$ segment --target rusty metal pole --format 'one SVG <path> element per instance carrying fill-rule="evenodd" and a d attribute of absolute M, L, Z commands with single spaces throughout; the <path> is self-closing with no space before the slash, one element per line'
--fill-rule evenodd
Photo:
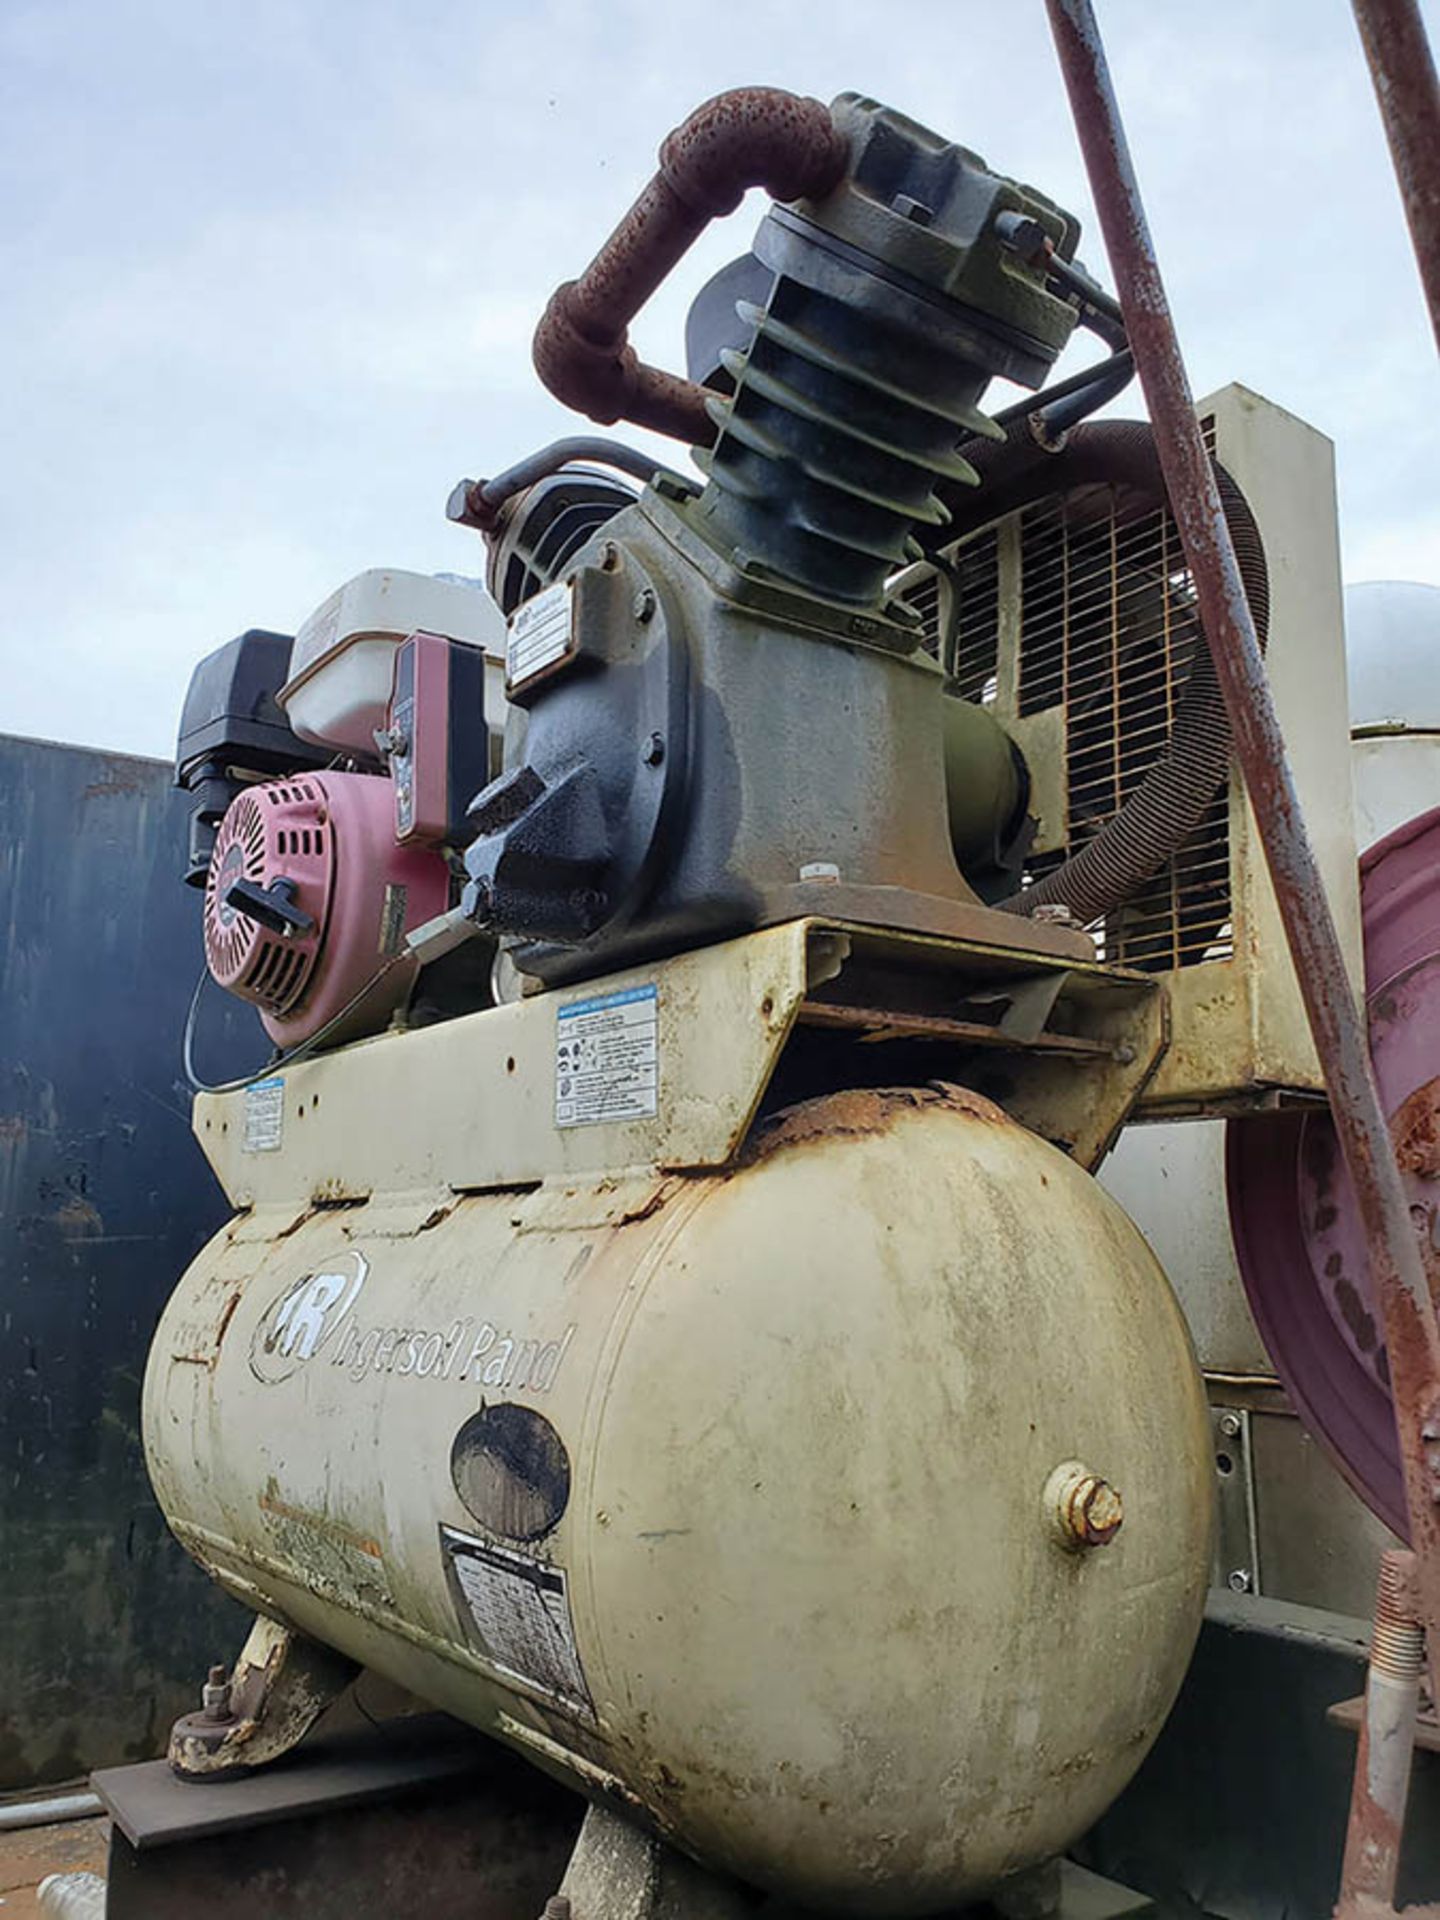
<path fill-rule="evenodd" d="M 1440 85 L 1417 0 L 1352 0 L 1353 10 L 1370 68 L 1436 338 L 1440 345 Z"/>
<path fill-rule="evenodd" d="M 1283 742 L 1212 468 L 1204 446 L 1090 0 L 1046 0 L 1051 25 L 1154 433 L 1161 465 L 1227 710 L 1368 1244 L 1372 1290 L 1385 1330 L 1420 1599 L 1433 1671 L 1440 1662 L 1440 1340 L 1425 1271 L 1370 1064 L 1365 1023 L 1346 973 L 1335 926 L 1293 786 Z"/>
<path fill-rule="evenodd" d="M 1424 1633 L 1417 1619 L 1414 1555 L 1400 1549 L 1382 1553 L 1367 1681 L 1337 1916 L 1351 1916 L 1377 1904 L 1382 1912 L 1394 1906 L 1414 1746 L 1413 1734 L 1424 1661 Z"/>

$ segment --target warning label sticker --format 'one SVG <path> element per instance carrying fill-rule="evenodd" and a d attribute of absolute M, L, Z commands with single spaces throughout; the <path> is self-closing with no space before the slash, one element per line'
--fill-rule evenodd
<path fill-rule="evenodd" d="M 555 1125 L 562 1127 L 654 1117 L 657 1113 L 659 1062 L 657 989 L 654 982 L 558 1007 L 556 1016 Z"/>
<path fill-rule="evenodd" d="M 541 592 L 523 604 L 512 617 L 507 634 L 506 667 L 507 689 L 512 692 L 536 675 L 564 659 L 571 649 L 573 585 L 561 582 Z"/>
<path fill-rule="evenodd" d="M 494 1546 L 442 1524 L 440 1534 L 462 1620 L 477 1651 L 499 1671 L 517 1679 L 573 1711 L 593 1718 L 594 1708 L 580 1662 L 573 1629 L 564 1570 Z"/>
<path fill-rule="evenodd" d="M 275 1076 L 253 1083 L 245 1088 L 243 1152 L 257 1152 L 278 1150 L 282 1147 L 284 1113 L 283 1076 Z"/>

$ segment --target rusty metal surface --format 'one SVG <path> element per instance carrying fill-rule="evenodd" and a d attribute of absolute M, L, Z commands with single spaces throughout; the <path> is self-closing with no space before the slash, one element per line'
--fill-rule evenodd
<path fill-rule="evenodd" d="M 201 1709 L 179 1718 L 171 1730 L 167 1760 L 176 1773 L 193 1780 L 265 1766 L 297 1747 L 317 1720 L 356 1675 L 357 1666 L 342 1655 L 261 1615 L 255 1620 L 231 1676 L 223 1666 L 212 1666 Z"/>
<path fill-rule="evenodd" d="M 633 1179 L 614 1224 L 564 1231 L 567 1208 L 594 1222 L 607 1198 L 567 1176 L 530 1193 L 413 1196 L 410 1235 L 393 1239 L 400 1202 L 318 1211 L 282 1240 L 221 1247 L 186 1279 L 160 1330 L 148 1378 L 147 1430 L 156 1476 L 177 1531 L 223 1579 L 395 1681 L 484 1727 L 590 1790 L 642 1800 L 689 1851 L 760 1881 L 804 1889 L 806 1907 L 860 1907 L 882 1873 L 887 1903 L 936 1912 L 1085 1827 L 1136 1763 L 1179 1681 L 1209 1572 L 1209 1430 L 1183 1322 L 1138 1234 L 1077 1165 L 971 1094 L 850 1089 L 789 1116 L 755 1164 L 662 1182 Z M 482 1396 L 505 1390 L 539 1408 L 587 1476 L 532 1563 L 565 1582 L 570 1652 L 560 1673 L 500 1641 L 453 1573 L 474 1526 L 453 1473 L 452 1443 Z M 1044 1525 L 1045 1479 L 1077 1450 L 1124 1493 L 1129 1517 L 1087 1580 Z M 277 1312 L 339 1264 L 361 1275 L 364 1288 L 302 1353 L 270 1340 Z M 1011 1759 L 1016 1697 L 994 1673 L 1024 1673 L 1033 1738 Z M 407 1339 L 433 1352 L 399 1366 L 399 1328 L 434 1327 Z M 914 1674 L 944 1673 L 944 1687 L 915 1687 Z M 453 1065 L 473 1098 L 483 1080 Z M 840 1580 L 844 1617 L 825 1602 Z M 542 1339 L 556 1359 L 531 1368 Z M 1127 1658 L 1112 1660 L 1120 1620 Z"/>
<path fill-rule="evenodd" d="M 1440 1753 L 1440 1719 L 1432 1703 L 1422 1700 L 1416 1716 L 1414 1730 L 1414 1744 L 1416 1751 L 1432 1754 Z M 1363 1693 L 1334 1703 L 1327 1713 L 1327 1721 L 1357 1736 L 1364 1718 L 1365 1700 Z"/>
<path fill-rule="evenodd" d="M 1207 459 L 1094 14 L 1087 0 L 1046 0 L 1051 24 L 1154 429 L 1172 504 L 1232 723 L 1238 757 L 1252 802 L 1368 1242 L 1372 1282 L 1386 1328 L 1413 1543 L 1418 1553 L 1434 1658 L 1440 1657 L 1440 1335 L 1370 1064 L 1365 1028 L 1348 981 L 1335 927 L 1295 794 L 1253 626 L 1212 472 Z"/>
<path fill-rule="evenodd" d="M 560 286 L 537 327 L 532 350 L 535 368 L 545 386 L 564 403 L 607 425 L 622 419 L 695 444 L 711 437 L 704 387 L 641 362 L 626 338 L 629 323 L 712 219 L 735 209 L 748 187 L 763 186 L 779 201 L 821 195 L 838 183 L 845 163 L 845 144 L 823 103 L 773 88 L 752 87 L 730 90 L 705 103 L 667 137 L 660 151 L 660 167 L 579 279 Z"/>
<path fill-rule="evenodd" d="M 1353 9 L 1370 69 L 1412 239 L 1433 329 L 1440 344 L 1440 88 L 1418 0 L 1352 0 Z"/>
<path fill-rule="evenodd" d="M 1061 1544 L 1074 1551 L 1110 1544 L 1123 1524 L 1124 1506 L 1119 1491 L 1080 1461 L 1067 1461 L 1056 1468 L 1045 1488 L 1044 1500 L 1054 1529 Z"/>

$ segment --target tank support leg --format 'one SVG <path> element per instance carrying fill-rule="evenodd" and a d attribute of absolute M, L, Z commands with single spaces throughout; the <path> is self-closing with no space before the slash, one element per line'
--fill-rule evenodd
<path fill-rule="evenodd" d="M 546 1920 L 748 1920 L 754 1909 L 754 1895 L 732 1881 L 709 1872 L 607 1808 L 592 1804 L 587 1811 L 558 1895 L 546 1903 Z"/>
<path fill-rule="evenodd" d="M 1063 1901 L 1061 1862 L 1058 1857 L 1004 1880 L 989 1897 L 988 1904 L 1002 1920 L 1054 1920 L 1062 1913 Z"/>
<path fill-rule="evenodd" d="M 215 1666 L 203 1690 L 201 1711 L 181 1717 L 171 1730 L 168 1752 L 170 1765 L 179 1776 L 198 1779 L 262 1766 L 293 1749 L 360 1670 L 352 1660 L 265 1617 L 257 1617 L 231 1674 Z"/>

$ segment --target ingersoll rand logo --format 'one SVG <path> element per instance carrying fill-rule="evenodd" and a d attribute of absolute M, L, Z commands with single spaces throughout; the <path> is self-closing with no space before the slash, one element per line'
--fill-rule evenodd
<path fill-rule="evenodd" d="M 333 1340 L 353 1310 L 368 1277 L 369 1264 L 364 1255 L 354 1249 L 346 1257 L 351 1264 L 348 1270 L 307 1274 L 294 1282 L 262 1317 L 251 1343 L 251 1366 L 257 1377 L 266 1382 L 278 1382 L 321 1353 Z"/>
<path fill-rule="evenodd" d="M 575 1330 L 571 1324 L 556 1339 L 519 1338 L 488 1321 L 463 1316 L 442 1329 L 367 1322 L 358 1311 L 370 1266 L 363 1253 L 352 1249 L 338 1261 L 335 1270 L 308 1273 L 291 1284 L 261 1317 L 251 1341 L 250 1366 L 258 1380 L 278 1384 L 304 1367 L 324 1366 L 355 1383 L 374 1375 L 466 1381 L 513 1391 L 545 1392 L 552 1386 Z"/>

